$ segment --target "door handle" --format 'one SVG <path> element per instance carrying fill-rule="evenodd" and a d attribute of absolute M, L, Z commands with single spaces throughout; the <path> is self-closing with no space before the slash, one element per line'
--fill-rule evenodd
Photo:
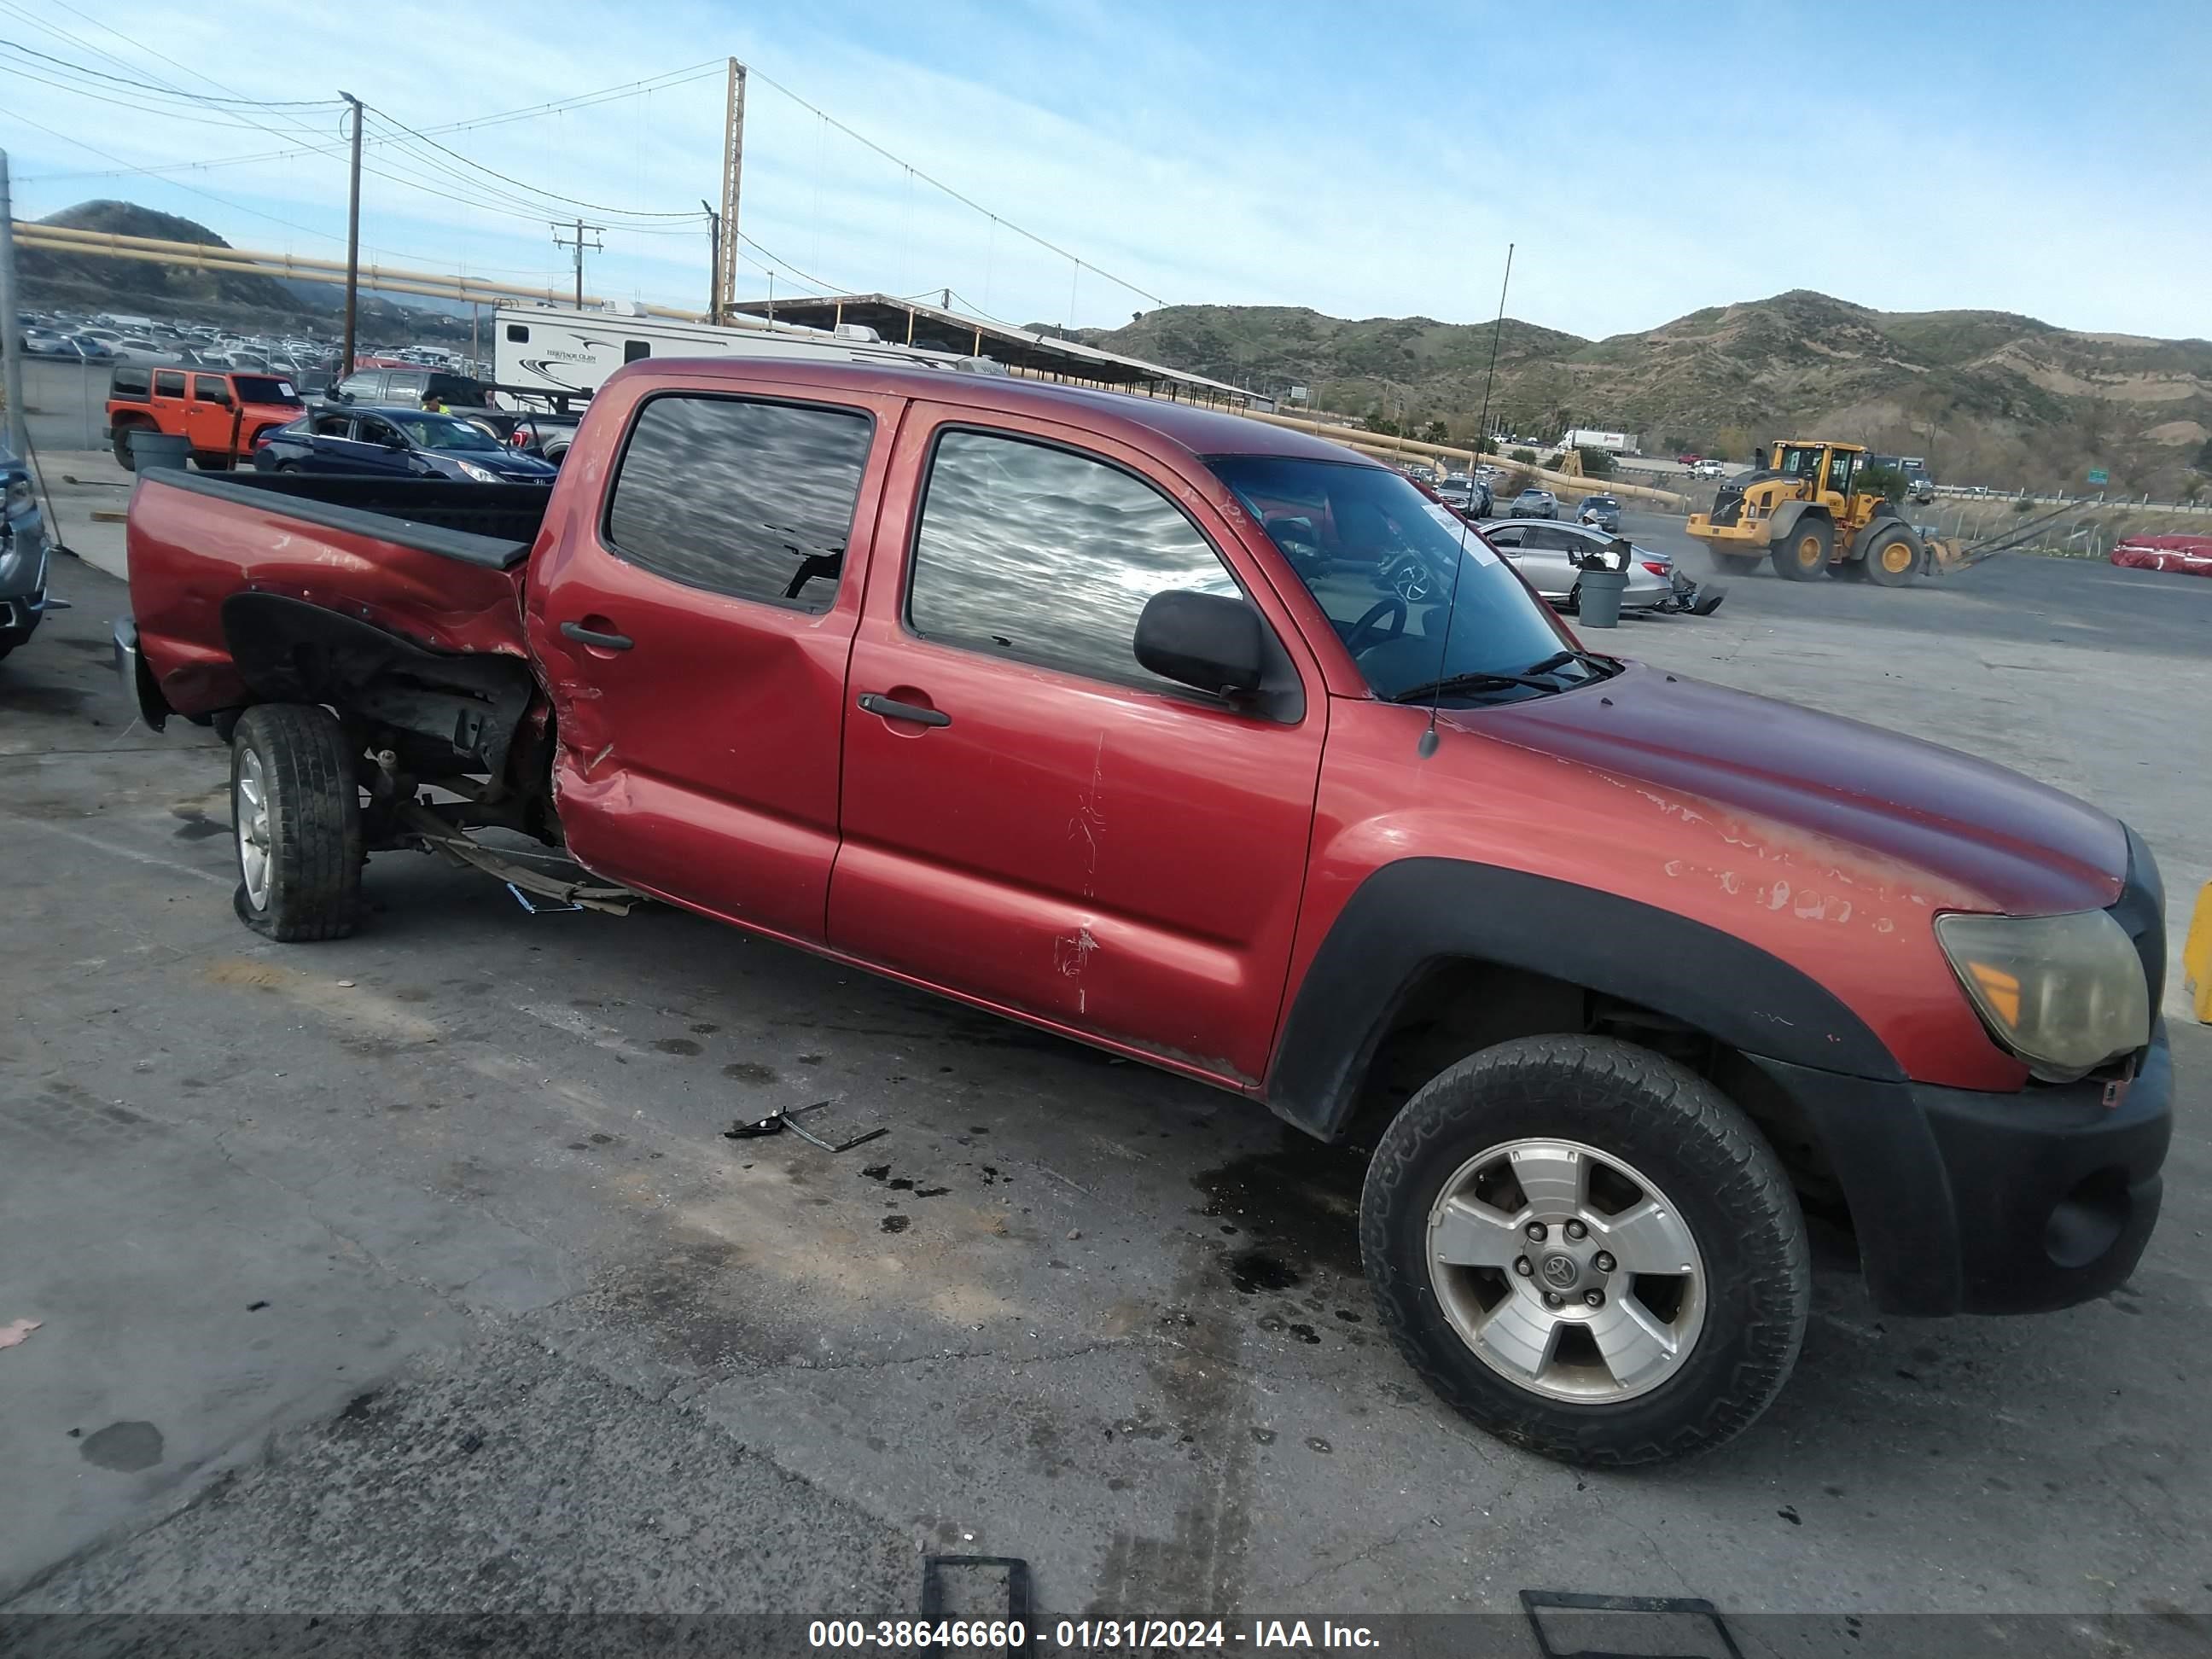
<path fill-rule="evenodd" d="M 591 629 L 574 621 L 562 623 L 559 631 L 563 637 L 586 645 L 610 650 L 626 651 L 633 647 L 634 642 L 628 635 Z"/>
<path fill-rule="evenodd" d="M 857 702 L 861 709 L 887 720 L 904 720 L 931 726 L 948 726 L 952 717 L 939 710 L 896 701 L 874 693 L 860 695 Z"/>

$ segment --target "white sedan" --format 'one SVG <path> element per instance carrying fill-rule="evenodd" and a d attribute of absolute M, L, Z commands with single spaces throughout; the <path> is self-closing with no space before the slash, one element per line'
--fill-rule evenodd
<path fill-rule="evenodd" d="M 1547 602 L 1562 610 L 1574 607 L 1580 573 L 1575 556 L 1605 556 L 1618 537 L 1577 525 L 1538 520 L 1507 520 L 1482 526 L 1486 540 L 1515 565 Z M 1701 586 L 1677 569 L 1673 558 L 1663 551 L 1632 544 L 1628 586 L 1621 599 L 1624 611 L 1686 611 L 1705 616 L 1718 606 L 1724 591 L 1713 583 Z"/>

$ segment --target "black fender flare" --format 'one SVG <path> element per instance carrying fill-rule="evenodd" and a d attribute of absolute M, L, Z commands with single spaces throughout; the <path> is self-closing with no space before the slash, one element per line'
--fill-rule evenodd
<path fill-rule="evenodd" d="M 1768 543 L 1770 546 L 1778 546 L 1786 542 L 1801 520 L 1808 516 L 1815 516 L 1833 525 L 1833 516 L 1823 504 L 1812 500 L 1796 499 L 1779 504 L 1769 520 Z"/>
<path fill-rule="evenodd" d="M 324 703 L 447 744 L 457 760 L 499 775 L 538 685 L 528 665 L 515 656 L 436 651 L 368 622 L 315 604 L 276 593 L 246 591 L 227 597 L 219 610 L 226 645 L 239 675 L 257 701 Z"/>
<path fill-rule="evenodd" d="M 1384 866 L 1367 877 L 1344 907 L 1304 974 L 1285 1021 L 1265 1091 L 1271 1110 L 1317 1138 L 1332 1140 L 1346 1127 L 1369 1064 L 1409 992 L 1432 965 L 1464 960 L 1540 974 L 1653 1010 L 1744 1053 L 1819 1071 L 1902 1084 L 1905 1073 L 1875 1033 L 1832 992 L 1765 951 L 1709 925 L 1616 894 L 1509 868 L 1448 859 L 1416 857 Z"/>

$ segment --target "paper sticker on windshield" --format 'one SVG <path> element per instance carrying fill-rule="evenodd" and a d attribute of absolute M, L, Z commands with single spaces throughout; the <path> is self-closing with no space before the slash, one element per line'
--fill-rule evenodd
<path fill-rule="evenodd" d="M 280 380 L 277 384 L 280 397 L 289 398 L 297 395 L 292 384 L 288 380 Z"/>
<path fill-rule="evenodd" d="M 1479 534 L 1444 506 L 1424 501 L 1425 508 L 1430 516 L 1463 543 L 1468 556 L 1479 563 L 1493 564 L 1497 562 L 1497 556 Z"/>

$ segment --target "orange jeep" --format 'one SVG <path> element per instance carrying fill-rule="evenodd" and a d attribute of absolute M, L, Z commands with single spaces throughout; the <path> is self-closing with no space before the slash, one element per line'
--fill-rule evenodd
<path fill-rule="evenodd" d="M 112 368 L 106 410 L 114 454 L 125 469 L 135 469 L 128 434 L 136 428 L 188 438 L 193 459 L 204 470 L 225 469 L 250 458 L 259 435 L 297 419 L 305 412 L 305 401 L 289 379 L 271 373 L 129 363 Z"/>

